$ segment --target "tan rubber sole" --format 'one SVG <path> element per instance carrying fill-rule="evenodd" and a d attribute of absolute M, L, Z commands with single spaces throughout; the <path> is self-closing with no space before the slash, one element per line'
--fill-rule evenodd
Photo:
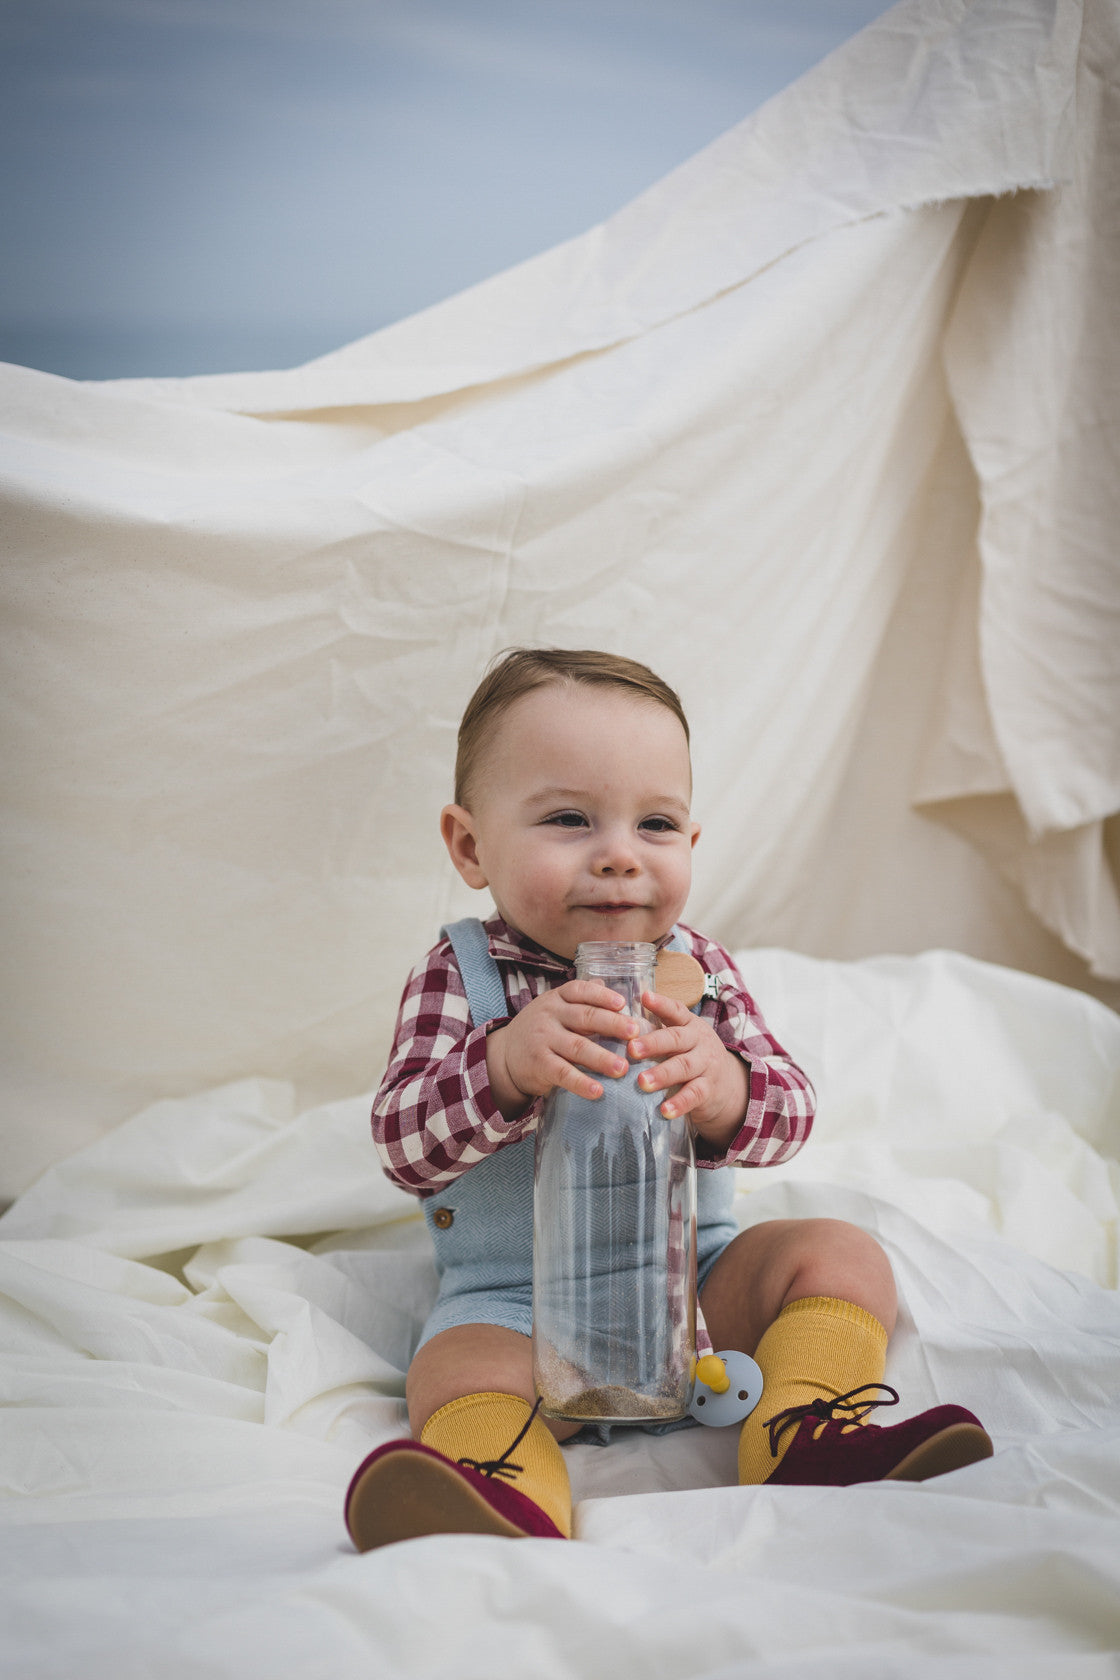
<path fill-rule="evenodd" d="M 435 1534 L 474 1534 L 524 1537 L 526 1532 L 499 1514 L 453 1467 L 421 1454 L 402 1451 L 378 1460 L 355 1483 L 346 1512 L 347 1526 L 356 1548 L 361 1552 L 400 1541 Z"/>
<path fill-rule="evenodd" d="M 993 1448 L 991 1440 L 983 1429 L 974 1424 L 956 1423 L 917 1447 L 884 1478 L 917 1481 L 930 1479 L 992 1456 Z"/>

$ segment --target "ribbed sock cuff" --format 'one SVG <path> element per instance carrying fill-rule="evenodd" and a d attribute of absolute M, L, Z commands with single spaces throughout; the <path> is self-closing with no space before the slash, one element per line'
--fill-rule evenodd
<path fill-rule="evenodd" d="M 832 1297 L 813 1296 L 800 1298 L 786 1305 L 778 1316 L 780 1320 L 794 1320 L 803 1313 L 824 1313 L 830 1319 L 838 1323 L 845 1322 L 854 1327 L 862 1329 L 874 1337 L 885 1351 L 889 1339 L 887 1331 L 880 1321 L 869 1311 L 852 1302 Z"/>

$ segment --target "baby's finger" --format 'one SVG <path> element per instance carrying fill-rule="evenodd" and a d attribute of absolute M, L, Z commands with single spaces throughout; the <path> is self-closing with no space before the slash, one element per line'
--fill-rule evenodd
<path fill-rule="evenodd" d="M 604 1087 L 583 1068 L 556 1056 L 549 1068 L 550 1083 L 553 1088 L 562 1088 L 579 1097 L 591 1100 L 597 1100 L 603 1096 Z"/>
<path fill-rule="evenodd" d="M 666 1023 L 672 1025 L 684 1025 L 695 1018 L 687 1006 L 677 1000 L 655 992 L 650 991 L 642 994 L 642 1003 L 650 1012 Z"/>
<path fill-rule="evenodd" d="M 638 1088 L 645 1092 L 665 1090 L 674 1085 L 681 1085 L 699 1074 L 700 1068 L 693 1059 L 687 1056 L 682 1055 L 660 1061 L 640 1073 L 637 1080 Z"/>
<path fill-rule="evenodd" d="M 641 1030 L 641 1025 L 630 1017 L 585 1004 L 573 1005 L 569 1003 L 559 1017 L 564 1026 L 579 1033 L 603 1037 L 614 1040 L 625 1040 L 636 1036 Z"/>
<path fill-rule="evenodd" d="M 689 1114 L 702 1107 L 708 1096 L 707 1088 L 703 1079 L 696 1079 L 685 1084 L 660 1105 L 660 1112 L 665 1118 L 670 1119 Z"/>
<path fill-rule="evenodd" d="M 616 1013 L 626 1008 L 626 998 L 598 981 L 580 980 L 573 980 L 556 989 L 555 996 L 568 1003 L 591 1006 Z"/>
<path fill-rule="evenodd" d="M 596 1043 L 589 1039 L 573 1034 L 555 1047 L 565 1062 L 593 1072 L 601 1073 L 612 1078 L 619 1078 L 628 1071 L 629 1065 L 626 1059 L 607 1047 Z"/>
<path fill-rule="evenodd" d="M 694 1045 L 696 1037 L 695 1030 L 686 1025 L 659 1028 L 631 1039 L 627 1045 L 628 1054 L 635 1060 L 663 1057 L 686 1051 Z"/>

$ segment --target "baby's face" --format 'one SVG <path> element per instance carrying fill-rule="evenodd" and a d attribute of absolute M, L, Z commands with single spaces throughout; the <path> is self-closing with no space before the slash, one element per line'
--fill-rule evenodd
<path fill-rule="evenodd" d="M 691 881 L 691 851 L 700 830 L 689 814 L 691 779 L 687 742 L 679 720 L 666 708 L 613 688 L 557 683 L 526 694 L 504 715 L 479 767 L 470 811 L 449 806 L 471 830 L 467 845 L 477 867 L 456 866 L 472 886 L 489 886 L 500 915 L 512 926 L 558 955 L 572 959 L 580 942 L 592 940 L 654 941 L 668 932 L 684 908 Z"/>

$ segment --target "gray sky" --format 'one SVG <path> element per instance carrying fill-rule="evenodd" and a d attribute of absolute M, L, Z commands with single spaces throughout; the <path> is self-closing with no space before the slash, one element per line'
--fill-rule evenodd
<path fill-rule="evenodd" d="M 0 356 L 75 377 L 211 372 L 295 364 L 424 307 L 598 222 L 743 117 L 887 8 L 884 0 L 3 0 L 0 28 Z"/>

